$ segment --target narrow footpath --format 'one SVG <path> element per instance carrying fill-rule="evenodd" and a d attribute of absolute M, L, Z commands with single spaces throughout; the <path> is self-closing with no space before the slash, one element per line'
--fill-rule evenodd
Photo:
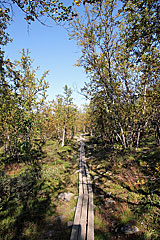
<path fill-rule="evenodd" d="M 85 158 L 85 147 L 84 149 L 85 144 L 81 138 L 80 143 L 80 154 L 79 175 L 79 195 L 76 209 L 75 214 L 74 221 L 71 234 L 70 240 L 94 240 L 94 219 L 93 198 L 93 193 L 91 181 L 88 169 Z"/>

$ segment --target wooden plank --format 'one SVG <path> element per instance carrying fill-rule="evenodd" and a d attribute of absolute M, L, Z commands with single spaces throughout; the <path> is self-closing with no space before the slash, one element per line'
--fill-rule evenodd
<path fill-rule="evenodd" d="M 81 144 L 80 152 L 80 156 L 79 173 L 79 195 L 76 209 L 75 213 L 74 222 L 72 228 L 72 230 L 70 240 L 77 240 L 79 235 L 81 235 L 81 225 L 80 223 L 82 211 L 83 201 L 84 196 L 83 193 L 83 171 L 82 154 L 82 146 Z"/>
<path fill-rule="evenodd" d="M 87 240 L 94 240 L 94 214 L 93 199 L 93 193 L 91 192 L 89 193 L 89 197 L 88 212 L 88 219 L 87 234 Z"/>
<path fill-rule="evenodd" d="M 83 203 L 81 217 L 80 223 L 81 229 L 81 233 L 79 234 L 79 238 L 77 239 L 82 240 L 86 240 L 87 228 L 87 215 L 88 199 L 88 194 L 84 194 Z"/>
<path fill-rule="evenodd" d="M 85 151 L 84 147 L 85 145 L 82 140 L 81 143 L 80 154 L 79 175 L 79 194 L 76 211 L 75 213 L 74 222 L 72 229 L 71 236 L 70 240 L 94 240 L 94 219 L 93 198 L 93 193 L 91 181 L 88 169 L 85 158 Z"/>
<path fill-rule="evenodd" d="M 83 202 L 83 188 L 82 171 L 82 158 L 80 153 L 80 157 L 79 172 L 79 196 L 78 198 L 77 205 L 74 218 L 74 222 L 72 228 L 70 240 L 76 240 L 78 239 L 78 235 L 81 234 L 81 227 L 80 222 L 82 210 Z M 80 152 L 81 154 L 81 150 L 80 148 Z"/>
<path fill-rule="evenodd" d="M 86 176 L 84 176 L 83 179 L 84 182 L 83 183 L 84 196 L 83 201 L 82 210 L 80 223 L 81 227 L 81 234 L 79 234 L 79 238 L 77 239 L 84 240 L 86 239 L 87 227 L 87 220 L 88 204 L 88 196 L 87 185 L 85 181 L 86 181 Z"/>
<path fill-rule="evenodd" d="M 81 236 L 79 236 L 79 239 L 84 240 L 86 239 L 87 227 L 87 220 L 88 204 L 88 196 L 87 181 L 85 168 L 83 165 L 83 179 L 82 177 L 83 185 L 83 191 L 84 195 L 83 202 L 82 211 L 80 224 L 81 226 Z"/>
<path fill-rule="evenodd" d="M 79 195 L 83 194 L 83 173 L 82 166 L 79 172 Z"/>
<path fill-rule="evenodd" d="M 70 240 L 76 240 L 78 239 L 78 235 L 81 233 L 81 229 L 80 222 L 82 210 L 83 202 L 83 194 L 79 195 L 79 196 L 78 200 L 75 214 L 74 221 L 72 228 L 72 230 Z"/>
<path fill-rule="evenodd" d="M 86 163 L 86 171 L 88 186 L 89 201 L 88 206 L 88 219 L 87 234 L 87 240 L 94 240 L 94 214 L 93 199 L 93 193 L 91 181 L 87 165 Z"/>

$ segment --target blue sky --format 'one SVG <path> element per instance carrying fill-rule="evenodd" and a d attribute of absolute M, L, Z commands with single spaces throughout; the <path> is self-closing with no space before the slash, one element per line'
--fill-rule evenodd
<path fill-rule="evenodd" d="M 65 84 L 72 88 L 73 92 L 74 103 L 79 106 L 85 103 L 84 97 L 77 93 L 75 89 L 76 87 L 79 91 L 83 86 L 85 81 L 89 81 L 88 80 L 85 73 L 82 68 L 76 67 L 74 65 L 79 57 L 81 53 L 75 41 L 69 39 L 67 32 L 64 28 L 57 25 L 53 22 L 47 22 L 51 27 L 44 26 L 37 22 L 32 23 L 29 27 L 29 32 L 27 23 L 24 19 L 23 13 L 18 9 L 14 7 L 14 13 L 13 21 L 7 30 L 12 38 L 13 38 L 13 42 L 9 44 L 5 47 L 6 57 L 12 58 L 10 60 L 18 59 L 20 56 L 19 52 L 20 52 L 22 48 L 27 49 L 28 47 L 31 53 L 31 58 L 34 59 L 33 67 L 40 66 L 40 70 L 38 76 L 41 76 L 44 71 L 51 70 L 47 78 L 50 85 L 48 92 L 48 100 L 54 99 L 57 94 L 63 93 L 63 88 Z"/>

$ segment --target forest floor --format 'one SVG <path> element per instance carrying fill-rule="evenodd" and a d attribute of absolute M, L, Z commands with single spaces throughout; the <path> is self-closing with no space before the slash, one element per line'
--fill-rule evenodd
<path fill-rule="evenodd" d="M 1 210 L 0 215 L 0 240 L 42 240 L 46 239 L 63 240 L 69 239 L 70 237 L 72 222 L 74 215 L 78 193 L 78 173 L 77 171 L 79 163 L 79 144 L 75 141 L 70 143 L 69 145 L 62 148 L 56 141 L 48 140 L 42 149 L 42 153 L 37 157 L 32 155 L 33 159 L 25 162 L 10 162 L 6 164 L 3 173 L 3 179 L 1 178 L 2 189 L 4 194 L 1 200 L 0 206 Z M 67 196 L 68 192 L 71 195 L 69 199 L 64 199 L 63 194 Z"/>
<path fill-rule="evenodd" d="M 95 213 L 95 240 L 111 240 L 116 239 L 123 240 L 128 239 L 133 240 L 142 239 L 149 239 L 147 240 L 155 239 L 159 240 L 160 234 L 160 164 L 160 147 L 158 147 L 149 139 L 148 141 L 144 141 L 143 145 L 136 151 L 135 149 L 117 150 L 113 149 L 108 146 L 104 146 L 103 143 L 94 138 L 89 137 L 86 141 L 86 160 L 90 170 L 90 174 L 92 178 L 94 195 Z M 128 226 L 133 229 L 136 229 L 137 233 L 129 234 L 124 230 Z"/>
<path fill-rule="evenodd" d="M 71 142 L 68 146 L 60 147 L 56 141 L 48 140 L 42 149 L 41 154 L 36 152 L 26 161 L 15 162 L 11 161 L 2 166 L 0 180 L 1 181 L 0 190 L 2 194 L 0 204 L 0 240 L 43 240 L 47 239 L 62 240 L 66 240 L 70 238 L 71 228 L 77 201 L 78 189 L 79 147 L 78 141 Z M 160 168 L 159 164 L 160 152 L 160 148 L 150 142 L 146 143 L 136 151 L 133 149 L 123 151 L 118 150 L 114 150 L 93 138 L 85 137 L 85 143 L 86 159 L 93 184 L 94 196 L 95 220 L 95 240 L 132 239 L 136 239 L 158 240 L 160 235 L 159 224 L 160 226 L 159 178 Z M 135 225 L 140 230 L 136 234 L 125 235 L 122 230 L 127 223 Z M 63 199 L 59 194 L 72 193 L 70 200 Z"/>

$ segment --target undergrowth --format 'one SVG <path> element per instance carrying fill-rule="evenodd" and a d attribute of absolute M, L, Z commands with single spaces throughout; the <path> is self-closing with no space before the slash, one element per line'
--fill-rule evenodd
<path fill-rule="evenodd" d="M 142 142 L 141 146 L 138 150 L 132 149 L 128 149 L 124 150 L 114 149 L 109 146 L 104 147 L 101 142 L 94 138 L 87 138 L 86 143 L 87 161 L 92 179 L 94 191 L 95 217 L 95 239 L 140 239 L 144 239 L 148 240 L 155 239 L 159 240 L 160 232 L 160 193 L 159 189 L 160 183 L 160 147 L 155 145 L 154 142 L 148 141 Z M 127 235 L 122 232 L 122 227 L 128 224 L 126 223 L 135 225 L 140 231 L 134 234 Z"/>
<path fill-rule="evenodd" d="M 78 167 L 79 147 L 76 142 L 72 142 L 67 146 L 63 147 L 59 146 L 57 141 L 48 140 L 43 147 L 40 155 L 38 152 L 37 157 L 31 155 L 24 161 L 14 162 L 11 161 L 1 167 L 0 186 L 1 197 L 0 200 L 0 240 L 19 240 L 24 239 L 28 240 L 47 239 L 69 239 L 71 228 L 67 227 L 67 221 L 73 220 L 74 212 L 74 208 L 76 205 L 76 201 L 74 197 L 68 202 L 64 202 L 58 199 L 58 194 L 62 192 L 71 192 L 77 195 L 77 184 L 78 174 L 74 174 Z M 56 217 L 63 215 L 63 219 Z"/>

